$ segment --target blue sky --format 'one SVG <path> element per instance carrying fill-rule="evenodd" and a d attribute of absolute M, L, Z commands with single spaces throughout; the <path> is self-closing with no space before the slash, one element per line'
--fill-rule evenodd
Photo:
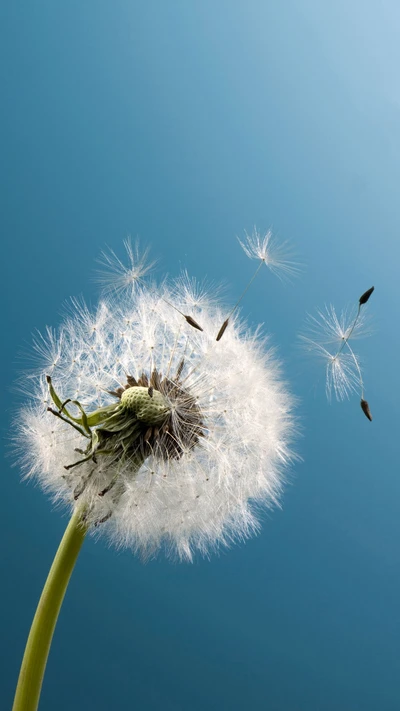
<path fill-rule="evenodd" d="M 92 304 L 99 297 L 93 278 L 96 257 L 106 244 L 119 251 L 126 235 L 139 236 L 159 260 L 158 274 L 178 274 L 183 267 L 196 277 L 228 282 L 227 297 L 233 303 L 253 269 L 235 240 L 256 225 L 292 242 L 305 268 L 297 281 L 287 286 L 267 272 L 258 278 L 241 309 L 251 325 L 262 322 L 278 349 L 290 387 L 299 398 L 298 413 L 303 435 L 297 446 L 303 461 L 294 467 L 281 509 L 265 516 L 261 535 L 210 560 L 183 566 L 160 560 L 144 565 L 129 552 L 117 553 L 102 541 L 86 540 L 56 630 L 43 690 L 41 710 L 133 708 L 168 711 L 246 708 L 275 711 L 388 711 L 399 708 L 400 556 L 398 433 L 399 352 L 398 317 L 400 125 L 400 9 L 396 2 L 239 1 L 59 2 L 5 3 L 0 10 L 2 95 L 0 196 L 3 257 L 2 439 L 7 456 L 11 417 L 21 399 L 12 384 L 28 364 L 32 331 L 59 324 L 63 305 L 71 295 L 82 295 Z M 5 707 L 10 707 L 26 636 L 40 590 L 67 520 L 34 485 L 20 482 L 19 473 L 4 456 L 0 522 L 3 529 L 1 692 Z M 323 372 L 300 353 L 296 341 L 307 313 L 330 302 L 342 309 L 374 283 L 376 290 L 368 306 L 374 319 L 375 335 L 359 344 L 373 423 L 362 416 L 357 396 L 347 403 L 326 403 Z"/>

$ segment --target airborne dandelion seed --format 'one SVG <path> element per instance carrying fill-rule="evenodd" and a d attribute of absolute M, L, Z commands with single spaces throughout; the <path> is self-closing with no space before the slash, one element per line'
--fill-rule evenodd
<path fill-rule="evenodd" d="M 288 242 L 279 242 L 270 229 L 262 236 L 255 226 L 250 236 L 246 231 L 244 242 L 238 238 L 239 243 L 247 256 L 251 259 L 255 259 L 260 262 L 253 275 L 228 316 L 222 324 L 216 336 L 216 341 L 220 341 L 228 327 L 231 318 L 238 308 L 242 300 L 248 291 L 263 265 L 267 267 L 281 278 L 290 278 L 298 275 L 300 271 L 300 265 L 292 259 L 292 249 Z"/>
<path fill-rule="evenodd" d="M 373 286 L 360 296 L 357 310 L 343 311 L 339 316 L 332 305 L 326 306 L 324 310 L 318 310 L 316 316 L 308 316 L 307 333 L 300 336 L 306 350 L 316 355 L 326 363 L 326 392 L 329 400 L 333 393 L 338 400 L 344 400 L 357 390 L 360 392 L 360 405 L 367 418 L 372 422 L 372 417 L 368 403 L 364 398 L 364 383 L 359 358 L 350 345 L 349 340 L 369 336 L 369 327 L 367 314 L 362 308 L 368 301 L 374 290 Z"/>

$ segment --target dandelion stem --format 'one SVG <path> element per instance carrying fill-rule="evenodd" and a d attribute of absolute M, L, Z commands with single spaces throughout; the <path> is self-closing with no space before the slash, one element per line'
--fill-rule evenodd
<path fill-rule="evenodd" d="M 54 630 L 67 587 L 76 561 L 88 528 L 82 522 L 82 508 L 77 508 L 71 518 L 61 541 L 42 592 L 32 624 L 26 646 L 19 677 L 12 711 L 37 711 L 43 678 Z"/>

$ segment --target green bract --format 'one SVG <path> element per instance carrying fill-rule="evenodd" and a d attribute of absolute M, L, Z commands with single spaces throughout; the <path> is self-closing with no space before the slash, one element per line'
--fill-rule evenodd
<path fill-rule="evenodd" d="M 147 455 L 147 450 L 153 434 L 158 433 L 158 427 L 165 424 L 170 412 L 166 398 L 152 386 L 138 386 L 122 388 L 120 393 L 113 393 L 121 399 L 117 402 L 87 414 L 79 401 L 69 399 L 63 402 L 57 394 L 48 375 L 47 379 L 50 394 L 58 410 L 47 408 L 55 415 L 69 424 L 88 440 L 86 449 L 75 449 L 84 456 L 71 464 L 64 465 L 65 469 L 69 470 L 90 460 L 96 463 L 98 455 L 109 455 L 122 461 L 129 459 L 142 463 Z M 65 405 L 70 403 L 75 405 L 81 413 L 78 417 L 72 415 Z M 81 494 L 88 482 L 84 481 L 74 493 L 75 498 Z M 109 485 L 114 486 L 116 478 L 114 477 Z"/>

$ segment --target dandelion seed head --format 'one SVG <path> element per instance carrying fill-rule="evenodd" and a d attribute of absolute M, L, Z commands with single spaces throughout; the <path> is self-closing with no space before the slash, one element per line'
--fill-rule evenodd
<path fill-rule="evenodd" d="M 191 303 L 193 295 L 189 290 L 187 274 L 168 287 L 163 283 L 159 292 L 138 283 L 120 299 L 120 291 L 110 289 L 92 312 L 83 302 L 73 301 L 69 314 L 57 333 L 50 331 L 40 341 L 44 366 L 29 377 L 30 402 L 18 414 L 16 440 L 26 477 L 34 477 L 55 500 L 70 507 L 83 505 L 88 525 L 105 534 L 118 546 L 127 546 L 147 558 L 162 550 L 181 559 L 190 559 L 196 550 L 207 556 L 211 550 L 247 537 L 258 530 L 258 509 L 279 505 L 287 467 L 293 459 L 291 444 L 294 432 L 293 401 L 285 385 L 275 355 L 258 333 L 252 333 L 235 317 L 220 344 L 214 338 L 223 317 L 219 304 L 204 293 L 196 301 L 196 316 L 204 331 L 193 329 L 180 312 L 183 303 Z M 80 406 L 90 419 L 98 411 L 101 424 L 90 426 L 99 443 L 94 456 L 82 461 L 89 438 L 47 409 L 57 410 L 48 393 L 49 354 L 57 353 L 49 381 L 62 402 L 70 398 L 80 403 L 65 405 L 71 416 L 82 423 Z"/>

